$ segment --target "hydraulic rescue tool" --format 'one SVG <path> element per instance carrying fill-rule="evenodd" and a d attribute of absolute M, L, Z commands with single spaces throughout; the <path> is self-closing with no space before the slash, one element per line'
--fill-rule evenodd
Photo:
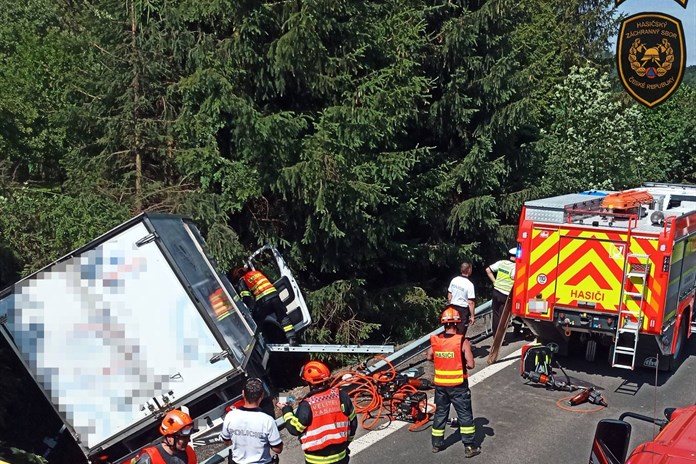
<path fill-rule="evenodd" d="M 595 387 L 588 387 L 574 384 L 560 364 L 553 359 L 554 348 L 548 346 L 531 344 L 523 347 L 521 359 L 521 376 L 528 381 L 544 385 L 547 389 L 572 392 L 580 390 L 577 394 L 568 400 L 568 405 L 573 406 L 578 405 L 587 401 L 593 404 L 600 405 L 606 407 L 607 404 L 599 392 Z M 555 365 L 562 372 L 565 377 L 565 381 L 556 379 L 551 365 Z"/>
<path fill-rule="evenodd" d="M 560 365 L 555 361 L 555 365 L 562 371 L 566 378 L 565 382 L 554 378 L 553 373 L 552 364 L 554 364 L 553 355 L 555 351 L 553 347 L 537 344 L 531 344 L 523 346 L 521 360 L 521 376 L 527 380 L 544 385 L 550 390 L 574 391 L 581 387 L 572 384 L 569 377 Z"/>
<path fill-rule="evenodd" d="M 544 374 L 536 372 L 523 372 L 522 377 L 532 382 L 539 383 L 547 387 L 548 389 L 553 390 L 567 391 L 571 392 L 577 390 L 579 387 L 570 383 L 557 380 L 551 375 Z"/>
<path fill-rule="evenodd" d="M 413 423 L 408 429 L 414 431 L 419 430 L 429 422 L 434 405 L 428 403 L 427 394 L 420 390 L 427 390 L 433 388 L 431 383 L 428 379 L 414 378 L 407 374 L 397 373 L 393 365 L 384 358 L 378 356 L 374 358 L 384 360 L 389 367 L 386 371 L 370 375 L 364 363 L 354 370 L 337 377 L 333 385 L 347 389 L 355 405 L 357 414 L 361 414 L 361 425 L 366 429 L 371 429 L 380 423 L 381 419 L 394 420 L 400 420 Z M 414 370 L 408 374 L 416 375 L 423 373 Z"/>

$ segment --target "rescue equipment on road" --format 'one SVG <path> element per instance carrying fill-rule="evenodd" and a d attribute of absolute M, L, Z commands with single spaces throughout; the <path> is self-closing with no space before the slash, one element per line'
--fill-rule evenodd
<path fill-rule="evenodd" d="M 580 390 L 576 395 L 562 399 L 557 402 L 562 409 L 567 409 L 559 404 L 567 400 L 568 406 L 576 406 L 587 401 L 606 408 L 607 404 L 595 386 L 576 385 L 557 361 L 553 360 L 554 347 L 532 343 L 522 347 L 522 352 L 520 364 L 520 375 L 529 382 L 536 383 L 543 385 L 549 390 L 574 392 Z M 561 380 L 556 377 L 552 367 L 554 364 L 563 374 L 566 380 Z M 580 412 L 594 412 L 600 409 L 594 409 Z"/>
<path fill-rule="evenodd" d="M 368 430 L 382 424 L 382 420 L 386 419 L 390 422 L 396 420 L 411 422 L 410 431 L 418 431 L 424 428 L 430 420 L 435 406 L 428 402 L 427 394 L 423 390 L 431 389 L 432 385 L 429 380 L 412 377 L 413 371 L 406 374 L 398 373 L 392 364 L 385 358 L 378 356 L 374 358 L 386 363 L 388 367 L 385 371 L 376 373 L 371 375 L 365 374 L 362 368 L 340 373 L 336 377 L 332 386 L 344 388 L 348 391 L 354 403 L 356 414 L 361 414 L 360 422 L 362 427 Z"/>

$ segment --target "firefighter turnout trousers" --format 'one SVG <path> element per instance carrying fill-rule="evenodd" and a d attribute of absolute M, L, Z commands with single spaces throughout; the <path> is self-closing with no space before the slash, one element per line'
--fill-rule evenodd
<path fill-rule="evenodd" d="M 468 386 L 466 379 L 464 383 L 456 386 L 435 386 L 435 404 L 436 408 L 433 421 L 432 430 L 432 443 L 433 447 L 440 447 L 443 445 L 445 432 L 450 410 L 450 405 L 453 405 L 458 418 L 460 432 L 463 444 L 469 446 L 475 446 L 475 428 L 473 417 L 471 398 L 471 392 Z"/>

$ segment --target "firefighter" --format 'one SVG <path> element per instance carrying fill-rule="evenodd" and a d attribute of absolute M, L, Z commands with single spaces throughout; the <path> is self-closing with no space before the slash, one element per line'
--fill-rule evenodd
<path fill-rule="evenodd" d="M 253 310 L 254 318 L 258 326 L 262 328 L 265 318 L 273 312 L 287 339 L 290 346 L 297 346 L 297 341 L 294 327 L 289 318 L 285 305 L 280 298 L 278 291 L 264 274 L 257 270 L 252 270 L 245 266 L 234 270 L 232 274 L 233 280 L 238 282 L 239 287 L 243 287 L 241 293 L 244 299 L 244 287 L 253 295 L 254 299 Z"/>
<path fill-rule="evenodd" d="M 462 335 L 457 333 L 457 325 L 462 321 L 458 310 L 449 305 L 441 314 L 441 321 L 445 330 L 443 334 L 432 335 L 430 339 L 431 345 L 427 352 L 427 360 L 434 362 L 435 403 L 436 407 L 432 428 L 432 452 L 437 453 L 443 449 L 445 429 L 450 408 L 452 404 L 458 416 L 458 423 L 462 441 L 465 447 L 465 457 L 470 458 L 481 453 L 480 447 L 475 444 L 475 428 L 473 417 L 470 390 L 468 386 L 467 369 L 473 369 L 475 365 L 474 358 L 469 340 Z"/>
<path fill-rule="evenodd" d="M 143 449 L 138 457 L 131 462 L 135 464 L 197 464 L 197 458 L 192 446 L 190 444 L 190 439 L 191 433 L 195 431 L 193 425 L 193 421 L 188 414 L 180 410 L 173 410 L 166 413 L 159 429 L 164 438 L 161 443 L 155 446 Z"/>
<path fill-rule="evenodd" d="M 515 266 L 517 248 L 511 248 L 509 252 L 507 260 L 500 260 L 488 266 L 485 270 L 494 288 L 492 298 L 492 327 L 494 336 L 498 329 L 504 308 L 506 304 L 513 286 L 515 273 Z"/>
<path fill-rule="evenodd" d="M 347 464 L 349 460 L 349 451 L 348 447 L 355 434 L 357 427 L 357 420 L 352 402 L 346 392 L 330 386 L 331 377 L 328 367 L 321 362 L 313 360 L 305 364 L 301 370 L 301 376 L 310 386 L 310 392 L 298 405 L 297 410 L 293 413 L 292 405 L 280 404 L 288 433 L 299 437 L 307 464 Z"/>

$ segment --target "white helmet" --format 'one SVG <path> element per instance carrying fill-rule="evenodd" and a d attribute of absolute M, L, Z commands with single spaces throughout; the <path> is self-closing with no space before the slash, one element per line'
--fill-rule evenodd
<path fill-rule="evenodd" d="M 517 250 L 518 250 L 516 246 L 515 248 L 511 248 L 509 251 L 509 255 L 514 256 L 518 255 L 517 254 Z"/>

